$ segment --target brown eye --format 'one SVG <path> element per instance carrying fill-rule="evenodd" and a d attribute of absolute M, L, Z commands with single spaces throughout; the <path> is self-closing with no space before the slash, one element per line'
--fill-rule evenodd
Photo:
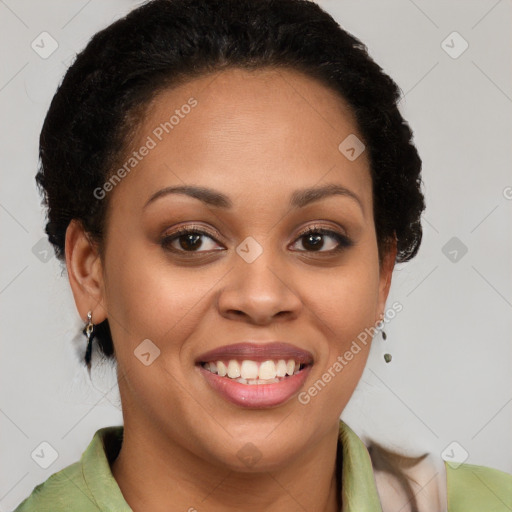
<path fill-rule="evenodd" d="M 176 252 L 204 252 L 215 250 L 212 246 L 216 245 L 215 240 L 211 234 L 201 229 L 190 227 L 181 228 L 174 233 L 173 234 L 164 236 L 161 241 L 161 245 L 164 249 Z M 212 242 L 205 242 L 203 239 L 204 237 L 210 240 Z"/>
<path fill-rule="evenodd" d="M 302 244 L 306 251 L 299 251 L 301 252 L 338 252 L 353 245 L 352 241 L 344 235 L 332 230 L 320 227 L 313 226 L 302 232 L 299 236 L 297 240 L 302 240 Z M 326 244 L 324 240 L 325 237 L 328 237 L 335 241 Z M 327 246 L 327 250 L 323 249 Z"/>

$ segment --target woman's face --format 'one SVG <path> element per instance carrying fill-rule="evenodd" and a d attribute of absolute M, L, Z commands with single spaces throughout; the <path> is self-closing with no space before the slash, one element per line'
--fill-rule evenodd
<path fill-rule="evenodd" d="M 244 454 L 261 461 L 254 467 L 276 468 L 337 429 L 339 416 L 351 396 L 365 366 L 370 343 L 358 345 L 351 358 L 345 356 L 361 332 L 375 324 L 384 309 L 395 255 L 392 251 L 380 269 L 372 205 L 372 188 L 367 151 L 349 150 L 358 133 L 353 115 L 336 94 L 316 81 L 292 70 L 264 70 L 253 71 L 231 70 L 200 78 L 159 94 L 152 103 L 128 153 L 118 167 L 126 166 L 116 185 L 104 187 L 110 200 L 102 274 L 98 290 L 102 308 L 97 308 L 92 320 L 101 321 L 100 314 L 108 318 L 115 346 L 125 428 L 157 440 L 165 450 L 185 450 L 204 460 L 239 470 L 249 470 Z M 298 374 L 280 378 L 278 383 L 243 384 L 204 369 L 200 363 L 223 361 L 232 376 L 237 375 L 239 361 L 243 375 L 271 378 L 289 359 L 311 363 Z M 154 195 L 169 187 L 200 187 L 202 194 L 171 193 Z M 267 351 L 267 344 L 277 341 L 290 345 L 291 352 L 278 345 Z M 192 228 L 192 233 L 173 237 L 179 228 Z M 204 355 L 222 346 L 227 350 L 215 355 Z M 253 343 L 230 351 L 227 345 Z M 313 233 L 301 236 L 310 227 Z"/>

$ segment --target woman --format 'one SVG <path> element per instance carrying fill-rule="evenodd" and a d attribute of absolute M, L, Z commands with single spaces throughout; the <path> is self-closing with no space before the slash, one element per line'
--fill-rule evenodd
<path fill-rule="evenodd" d="M 85 363 L 90 367 L 93 341 L 106 357 L 115 357 L 125 426 L 99 429 L 80 461 L 49 477 L 17 508 L 18 512 L 53 510 L 213 511 L 246 510 L 370 511 L 377 510 L 506 510 L 512 506 L 512 476 L 496 470 L 467 464 L 432 473 L 437 461 L 401 458 L 375 445 L 367 447 L 339 417 L 360 379 L 372 340 L 362 335 L 384 324 L 391 306 L 386 307 L 394 263 L 413 259 L 421 242 L 421 161 L 411 140 L 413 134 L 397 109 L 398 87 L 369 57 L 364 46 L 312 2 L 297 0 L 153 0 L 96 35 L 69 69 L 50 106 L 40 139 L 41 168 L 37 178 L 48 207 L 47 233 L 58 257 L 65 261 L 77 309 L 85 322 Z"/>

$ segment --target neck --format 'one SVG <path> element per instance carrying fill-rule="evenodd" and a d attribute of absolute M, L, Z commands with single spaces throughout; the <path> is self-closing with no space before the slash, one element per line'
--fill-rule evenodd
<path fill-rule="evenodd" d="M 272 471 L 250 472 L 236 472 L 226 467 L 214 466 L 167 439 L 163 439 L 157 428 L 141 430 L 125 422 L 123 443 L 119 455 L 111 465 L 112 472 L 125 499 L 134 512 L 187 511 L 193 512 L 206 509 L 210 512 L 239 511 L 242 505 L 245 512 L 275 512 L 285 510 L 307 510 L 311 512 L 338 512 L 341 508 L 336 471 L 336 455 L 338 436 L 338 423 L 314 446 L 310 446 L 290 463 Z"/>

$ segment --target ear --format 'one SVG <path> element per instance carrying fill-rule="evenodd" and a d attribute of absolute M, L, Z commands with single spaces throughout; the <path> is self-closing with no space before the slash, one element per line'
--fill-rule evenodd
<path fill-rule="evenodd" d="M 104 302 L 105 297 L 104 290 L 102 263 L 95 244 L 90 241 L 85 232 L 81 223 L 73 218 L 66 231 L 65 246 L 65 256 L 68 276 L 77 309 L 83 321 L 87 322 L 87 312 L 92 310 L 92 321 L 96 324 L 100 323 L 108 316 Z"/>
<path fill-rule="evenodd" d="M 397 251 L 397 240 L 395 236 L 386 246 L 385 254 L 383 254 L 382 261 L 380 264 L 379 289 L 379 294 L 378 298 L 377 311 L 379 315 L 384 313 L 385 306 L 391 285 L 392 275 L 395 263 Z M 379 321 L 378 317 L 375 321 Z"/>

